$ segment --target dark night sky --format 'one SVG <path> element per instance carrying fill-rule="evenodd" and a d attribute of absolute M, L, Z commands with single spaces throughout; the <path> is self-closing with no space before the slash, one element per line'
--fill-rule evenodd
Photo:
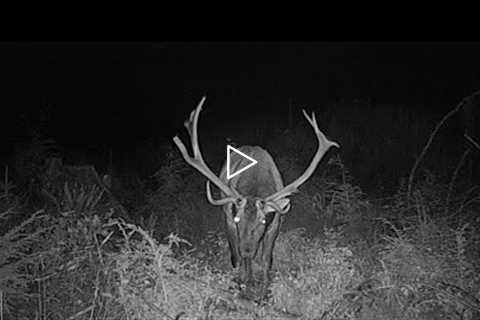
<path fill-rule="evenodd" d="M 25 120 L 38 121 L 42 110 L 49 110 L 48 134 L 63 145 L 113 144 L 130 144 L 153 135 L 171 137 L 180 127 L 182 121 L 203 95 L 207 93 L 207 107 L 221 114 L 229 116 L 233 113 L 278 112 L 284 111 L 290 99 L 307 106 L 317 106 L 336 98 L 372 98 L 382 102 L 441 108 L 447 108 L 480 87 L 480 43 L 349 43 L 345 42 L 321 43 L 308 42 L 304 43 L 234 43 L 221 42 L 209 43 L 134 43 L 0 43 L 0 92 L 2 135 L 4 144 L 14 142 L 25 135 Z"/>

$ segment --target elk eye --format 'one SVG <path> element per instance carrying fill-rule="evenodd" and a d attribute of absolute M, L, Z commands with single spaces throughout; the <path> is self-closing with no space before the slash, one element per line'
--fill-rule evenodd
<path fill-rule="evenodd" d="M 237 207 L 241 207 L 245 205 L 245 199 L 241 198 L 237 198 L 235 204 Z"/>
<path fill-rule="evenodd" d="M 235 224 L 236 223 L 240 222 L 240 217 L 236 216 L 235 216 L 233 220 L 234 220 Z"/>
<path fill-rule="evenodd" d="M 261 221 L 262 224 L 265 224 L 266 222 L 265 218 L 264 220 L 263 218 Z"/>

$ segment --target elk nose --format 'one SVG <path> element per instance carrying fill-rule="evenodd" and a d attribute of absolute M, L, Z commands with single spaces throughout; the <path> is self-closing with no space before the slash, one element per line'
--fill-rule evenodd
<path fill-rule="evenodd" d="M 251 257 L 253 254 L 253 249 L 249 247 L 245 247 L 243 251 L 244 251 L 244 256 L 247 257 Z"/>

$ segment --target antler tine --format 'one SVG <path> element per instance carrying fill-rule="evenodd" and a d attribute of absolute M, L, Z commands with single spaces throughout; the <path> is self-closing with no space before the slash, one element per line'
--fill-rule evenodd
<path fill-rule="evenodd" d="M 194 155 L 195 158 L 200 157 L 203 162 L 203 157 L 199 151 L 198 136 L 198 129 L 197 131 L 198 123 L 198 119 L 204 103 L 206 99 L 206 96 L 203 96 L 196 109 L 192 110 L 192 111 L 188 120 L 186 120 L 184 124 L 190 136 Z"/>
<path fill-rule="evenodd" d="M 304 110 L 302 110 L 305 117 L 312 127 L 316 135 L 318 142 L 318 148 L 310 164 L 302 175 L 294 181 L 279 191 L 266 198 L 266 201 L 274 201 L 288 196 L 295 192 L 297 192 L 299 187 L 307 180 L 309 179 L 315 170 L 321 160 L 330 147 L 333 146 L 339 148 L 339 145 L 335 142 L 329 140 L 321 131 L 318 126 L 314 112 L 312 112 L 312 116 L 308 116 L 307 112 Z"/>
<path fill-rule="evenodd" d="M 282 209 L 276 202 L 270 201 L 269 200 L 269 205 L 273 207 L 278 213 L 283 214 L 287 213 L 290 209 L 292 204 L 288 203 L 287 206 Z"/>
<path fill-rule="evenodd" d="M 232 201 L 239 195 L 236 191 L 225 184 L 211 171 L 204 161 L 200 149 L 198 141 L 198 119 L 204 102 L 207 96 L 203 96 L 196 109 L 192 111 L 188 120 L 184 124 L 189 134 L 193 153 L 193 157 L 190 156 L 185 146 L 178 136 L 176 136 L 172 139 L 179 149 L 186 162 L 195 168 L 211 181 L 227 195 L 226 200 Z M 208 199 L 210 200 L 212 194 L 207 194 Z M 217 202 L 223 200 L 213 200 Z"/>
<path fill-rule="evenodd" d="M 218 200 L 214 199 L 211 193 L 210 182 L 211 181 L 207 181 L 206 184 L 206 190 L 207 198 L 210 203 L 214 205 L 221 206 L 233 201 L 236 198 L 230 197 L 225 198 Z"/>
<path fill-rule="evenodd" d="M 311 125 L 312 126 L 319 141 L 319 143 L 323 143 L 324 147 L 328 148 L 332 146 L 339 148 L 339 145 L 335 142 L 328 140 L 324 134 L 323 134 L 319 128 L 317 123 L 316 118 L 315 112 L 312 112 L 312 116 L 310 118 L 307 113 L 303 108 L 302 111 L 304 115 L 307 120 Z"/>

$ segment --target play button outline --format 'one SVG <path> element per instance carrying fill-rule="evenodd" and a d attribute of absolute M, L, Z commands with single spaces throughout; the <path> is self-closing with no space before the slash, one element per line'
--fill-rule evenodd
<path fill-rule="evenodd" d="M 247 155 L 239 150 L 235 148 L 230 145 L 227 145 L 227 178 L 228 180 L 252 167 L 258 163 L 258 161 Z M 231 159 L 230 154 L 232 150 L 234 152 L 246 159 L 250 161 L 250 163 L 246 166 L 237 171 L 232 174 L 231 175 L 230 168 L 230 163 Z"/>

